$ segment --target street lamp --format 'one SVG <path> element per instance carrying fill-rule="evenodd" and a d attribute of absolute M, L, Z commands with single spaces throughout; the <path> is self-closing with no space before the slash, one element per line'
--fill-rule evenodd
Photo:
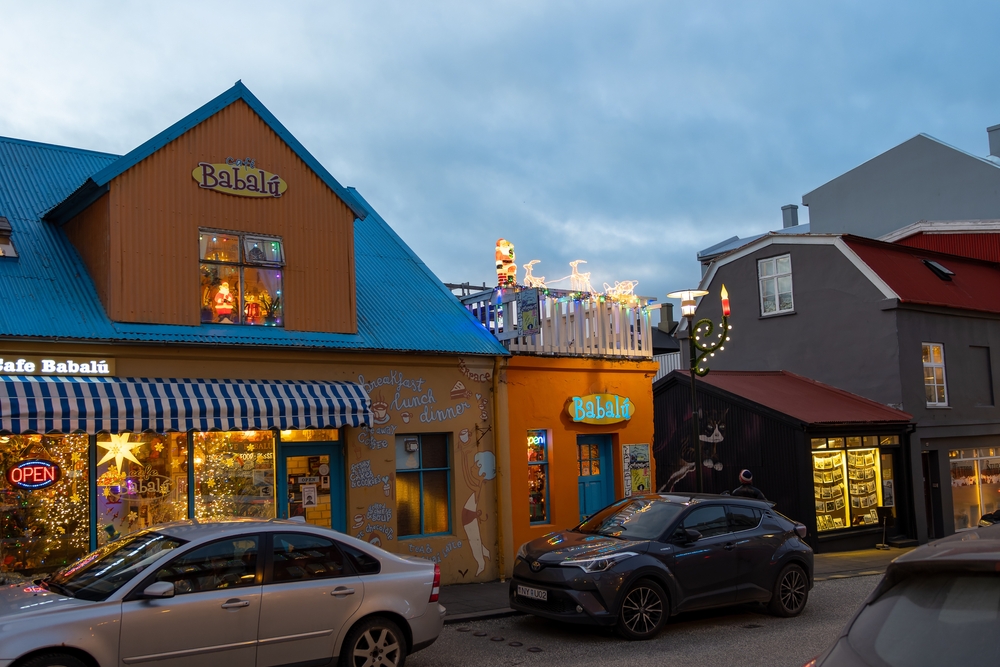
<path fill-rule="evenodd" d="M 705 290 L 684 290 L 671 293 L 666 297 L 681 300 L 681 314 L 688 322 L 691 379 L 692 439 L 695 452 L 696 481 L 698 494 L 704 492 L 702 451 L 698 415 L 696 388 L 696 376 L 706 376 L 710 369 L 702 361 L 707 357 L 714 357 L 716 351 L 724 351 L 724 344 L 730 340 L 728 333 L 733 327 L 727 322 L 730 314 L 729 294 L 724 284 L 720 291 L 722 310 L 721 332 L 717 333 L 714 341 L 710 339 L 715 330 L 715 324 L 708 318 L 693 322 L 697 307 L 696 299 L 710 294 Z"/>

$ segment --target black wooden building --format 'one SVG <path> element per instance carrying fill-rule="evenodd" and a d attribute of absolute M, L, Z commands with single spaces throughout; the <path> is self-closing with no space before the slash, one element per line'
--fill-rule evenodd
<path fill-rule="evenodd" d="M 891 516 L 887 530 L 890 544 L 914 543 L 913 483 L 904 472 L 909 469 L 907 440 L 914 427 L 909 414 L 789 372 L 714 371 L 696 381 L 702 461 L 698 461 L 692 435 L 690 373 L 675 370 L 654 384 L 654 400 L 656 480 L 659 491 L 696 491 L 696 475 L 700 467 L 706 493 L 719 493 L 739 487 L 739 472 L 745 468 L 752 471 L 755 485 L 776 505 L 775 509 L 808 527 L 808 541 L 818 553 L 869 548 L 882 541 L 881 516 Z"/>

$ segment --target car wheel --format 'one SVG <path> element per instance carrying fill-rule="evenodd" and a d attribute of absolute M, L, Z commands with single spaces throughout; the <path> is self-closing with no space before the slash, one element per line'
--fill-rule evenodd
<path fill-rule="evenodd" d="M 342 647 L 340 663 L 341 667 L 403 667 L 407 651 L 406 640 L 397 624 L 388 619 L 380 617 L 373 617 L 364 621 L 352 629 Z"/>
<path fill-rule="evenodd" d="M 33 658 L 21 664 L 21 667 L 87 667 L 85 663 L 79 659 L 71 655 L 59 653 L 48 653 Z"/>
<path fill-rule="evenodd" d="M 654 581 L 643 579 L 632 585 L 624 595 L 619 608 L 617 627 L 620 634 L 627 639 L 636 640 L 647 640 L 658 634 L 665 624 L 668 614 L 667 596 L 661 586 Z"/>
<path fill-rule="evenodd" d="M 791 564 L 783 569 L 776 581 L 768 610 L 774 615 L 782 617 L 789 617 L 796 616 L 801 613 L 805 606 L 808 598 L 808 580 L 805 572 L 799 565 Z"/>

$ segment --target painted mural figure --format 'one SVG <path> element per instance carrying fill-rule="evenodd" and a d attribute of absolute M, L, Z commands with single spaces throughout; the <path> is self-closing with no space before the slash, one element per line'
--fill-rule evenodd
<path fill-rule="evenodd" d="M 494 480 L 496 473 L 496 465 L 495 456 L 492 452 L 480 451 L 473 441 L 460 446 L 463 459 L 462 471 L 468 485 L 472 492 L 462 509 L 462 522 L 477 565 L 476 577 L 486 568 L 485 561 L 490 559 L 490 551 L 483 545 L 479 524 L 488 518 L 478 507 L 486 481 Z"/>

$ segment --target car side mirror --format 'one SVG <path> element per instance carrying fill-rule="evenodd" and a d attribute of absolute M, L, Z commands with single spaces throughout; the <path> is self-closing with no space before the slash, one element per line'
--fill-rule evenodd
<path fill-rule="evenodd" d="M 698 530 L 679 528 L 675 533 L 673 541 L 679 544 L 691 544 L 701 539 L 702 535 Z"/>
<path fill-rule="evenodd" d="M 174 597 L 175 589 L 173 582 L 158 582 L 150 585 L 144 589 L 142 596 L 148 599 L 161 599 Z"/>

